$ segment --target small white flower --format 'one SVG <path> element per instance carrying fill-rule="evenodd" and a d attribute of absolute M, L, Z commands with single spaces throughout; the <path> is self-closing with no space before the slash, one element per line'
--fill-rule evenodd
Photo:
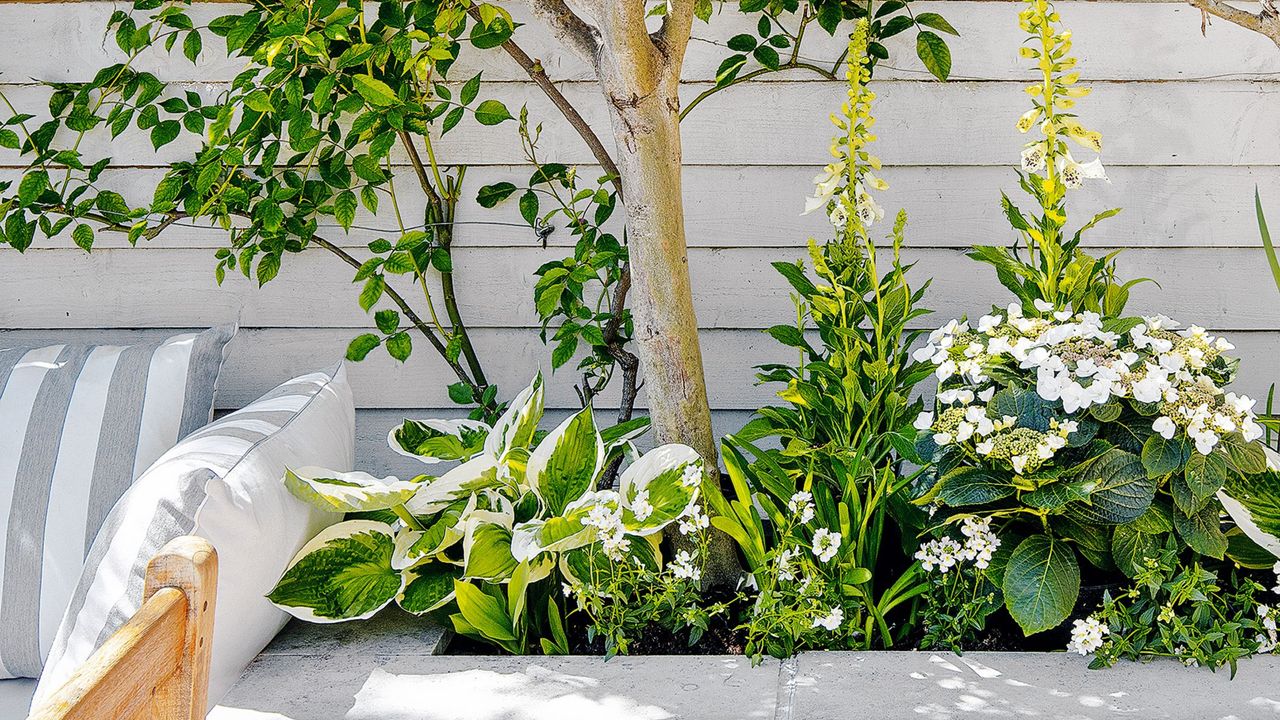
<path fill-rule="evenodd" d="M 682 475 L 682 484 L 686 487 L 695 487 L 699 485 L 703 479 L 703 474 L 701 466 L 697 463 L 691 463 L 685 466 Z"/>
<path fill-rule="evenodd" d="M 1082 620 L 1078 619 L 1074 621 L 1071 636 L 1071 640 L 1067 647 L 1068 651 L 1073 651 L 1083 655 L 1091 654 L 1102 646 L 1106 635 L 1109 634 L 1109 628 L 1092 615 Z"/>
<path fill-rule="evenodd" d="M 679 579 L 687 579 L 695 582 L 699 582 L 701 578 L 701 569 L 694 564 L 694 557 L 689 551 L 681 550 L 677 554 L 670 567 L 674 576 Z"/>
<path fill-rule="evenodd" d="M 926 430 L 930 429 L 934 421 L 934 414 L 931 412 L 921 412 L 917 417 L 913 424 L 913 427 L 918 430 Z"/>
<path fill-rule="evenodd" d="M 680 520 L 679 527 L 680 533 L 684 535 L 691 535 L 705 529 L 709 528 L 709 517 L 703 512 L 698 504 L 694 502 Z"/>
<path fill-rule="evenodd" d="M 1053 304 L 1041 299 L 1036 299 L 1033 301 L 1033 305 L 1039 312 L 1049 312 L 1053 310 L 1055 306 Z"/>
<path fill-rule="evenodd" d="M 797 491 L 788 502 L 788 508 L 791 513 L 796 516 L 801 524 L 806 524 L 812 520 L 815 514 L 815 510 L 812 500 L 812 496 L 809 492 L 803 491 Z"/>
<path fill-rule="evenodd" d="M 1172 419 L 1166 416 L 1160 416 L 1153 422 L 1152 429 L 1165 439 L 1172 439 L 1177 429 Z"/>
<path fill-rule="evenodd" d="M 641 490 L 636 495 L 631 505 L 633 513 L 637 521 L 644 521 L 652 515 L 654 509 L 648 500 L 648 494 L 647 490 Z"/>
<path fill-rule="evenodd" d="M 831 531 L 826 528 L 821 528 L 814 532 L 812 548 L 813 555 L 822 563 L 826 563 L 833 559 L 839 550 L 842 538 L 840 533 Z"/>
<path fill-rule="evenodd" d="M 837 606 L 831 608 L 826 616 L 816 618 L 813 622 L 812 627 L 816 628 L 821 627 L 829 631 L 834 631 L 838 629 L 843 620 L 843 609 Z"/>

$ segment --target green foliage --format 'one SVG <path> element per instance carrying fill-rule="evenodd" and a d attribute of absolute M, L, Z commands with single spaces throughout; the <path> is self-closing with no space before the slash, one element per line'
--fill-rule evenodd
<path fill-rule="evenodd" d="M 360 513 L 363 517 L 333 525 L 299 551 L 270 597 L 278 606 L 305 620 L 332 622 L 366 618 L 393 602 L 416 614 L 457 606 L 450 618 L 456 630 L 518 654 L 540 648 L 547 652 L 567 652 L 563 621 L 553 599 L 562 582 L 579 588 L 580 598 L 600 589 L 598 573 L 583 574 L 572 558 L 582 555 L 605 569 L 645 549 L 652 574 L 663 578 L 662 591 L 646 601 L 669 609 L 671 614 L 647 614 L 616 626 L 604 616 L 610 613 L 633 613 L 633 609 L 611 607 L 624 601 L 619 595 L 598 596 L 591 601 L 592 627 L 609 628 L 613 651 L 626 652 L 627 636 L 665 617 L 705 629 L 711 610 L 696 608 L 696 577 L 704 558 L 684 554 L 677 564 L 684 576 L 663 562 L 655 544 L 668 524 L 691 524 L 689 534 L 701 535 L 707 524 L 697 525 L 702 460 L 685 445 L 666 445 L 640 456 L 629 443 L 646 425 L 638 422 L 600 432 L 589 407 L 573 415 L 539 440 L 543 387 L 540 376 L 514 400 L 493 426 L 477 421 L 407 421 L 388 435 L 393 450 L 428 463 L 461 462 L 439 477 L 423 475 L 407 480 L 305 468 L 288 471 L 284 483 L 296 497 L 330 512 Z M 619 490 L 595 491 L 597 480 L 625 450 L 638 457 L 622 473 Z M 639 598 L 649 585 L 623 579 L 605 583 L 633 582 L 627 599 Z"/>
<path fill-rule="evenodd" d="M 1238 660 L 1258 653 L 1272 653 L 1276 646 L 1276 610 L 1261 602 L 1268 591 L 1245 571 L 1223 567 L 1211 570 L 1200 563 L 1181 560 L 1176 545 L 1170 542 L 1144 559 L 1130 588 L 1116 595 L 1108 592 L 1095 616 L 1109 631 L 1089 666 L 1095 668 L 1113 666 L 1119 659 L 1144 660 L 1161 657 L 1175 658 L 1190 666 L 1203 666 L 1213 669 L 1228 665 L 1234 677 Z"/>

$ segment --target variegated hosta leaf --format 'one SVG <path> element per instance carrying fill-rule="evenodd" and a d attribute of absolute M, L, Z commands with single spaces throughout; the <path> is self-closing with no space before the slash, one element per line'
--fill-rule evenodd
<path fill-rule="evenodd" d="M 531 559 L 543 552 L 563 552 L 586 545 L 594 541 L 597 534 L 597 529 L 582 522 L 596 504 L 581 504 L 567 509 L 564 515 L 548 518 L 544 520 L 532 520 L 515 526 L 512 537 L 511 552 L 516 561 L 520 562 Z"/>
<path fill-rule="evenodd" d="M 604 429 L 600 431 L 601 438 L 605 445 L 606 455 L 612 455 L 616 452 L 620 452 L 622 448 L 645 434 L 650 429 L 651 423 L 649 417 L 640 417 Z"/>
<path fill-rule="evenodd" d="M 512 516 L 486 511 L 476 511 L 468 518 L 463 542 L 464 578 L 484 580 L 497 583 L 509 580 L 518 563 L 512 555 Z"/>
<path fill-rule="evenodd" d="M 425 530 L 415 534 L 413 542 L 406 549 L 404 553 L 405 559 L 412 564 L 424 558 L 438 555 L 461 540 L 464 534 L 466 518 L 477 508 L 477 497 L 474 493 L 464 501 L 456 501 L 432 519 L 425 523 Z"/>
<path fill-rule="evenodd" d="M 645 535 L 658 531 L 688 512 L 697 500 L 703 475 L 701 458 L 692 448 L 677 444 L 668 444 L 648 452 L 624 471 L 620 479 L 620 492 L 624 509 L 623 523 L 629 533 Z"/>
<path fill-rule="evenodd" d="M 1270 469 L 1266 472 L 1246 478 L 1237 475 L 1229 479 L 1225 487 L 1217 493 L 1217 497 L 1228 514 L 1239 528 L 1256 544 L 1280 558 L 1280 473 Z M 1268 449 L 1267 453 L 1268 465 L 1280 465 L 1280 456 Z"/>
<path fill-rule="evenodd" d="M 528 448 L 532 443 L 533 437 L 543 413 L 544 387 L 540 372 L 530 385 L 513 399 L 507 410 L 495 424 L 485 443 L 485 454 L 497 459 L 502 459 L 514 448 Z"/>
<path fill-rule="evenodd" d="M 325 510 L 342 513 L 381 510 L 403 504 L 416 494 L 421 486 L 419 480 L 401 480 L 395 477 L 379 478 L 363 472 L 337 472 L 317 467 L 305 467 L 295 470 L 286 469 L 285 485 L 296 497 Z"/>
<path fill-rule="evenodd" d="M 487 454 L 483 454 L 452 469 L 439 478 L 422 483 L 415 494 L 405 503 L 407 509 L 415 515 L 427 516 L 440 512 L 454 502 L 468 497 L 472 494 L 499 486 L 497 463 Z"/>
<path fill-rule="evenodd" d="M 465 419 L 461 420 L 406 420 L 399 426 L 392 429 L 388 435 L 388 444 L 395 452 L 430 464 L 445 461 L 465 461 L 473 457 L 484 449 L 485 442 L 491 429 L 487 424 L 474 420 Z"/>
<path fill-rule="evenodd" d="M 560 556 L 559 567 L 562 575 L 572 584 L 591 585 L 593 580 L 592 571 L 599 574 L 616 562 L 634 563 L 637 559 L 648 569 L 655 572 L 660 569 L 662 562 L 660 550 L 660 536 L 656 535 L 631 538 L 624 558 L 620 561 L 615 561 L 608 557 L 599 544 L 593 544 L 568 551 Z"/>
<path fill-rule="evenodd" d="M 559 516 L 568 505 L 592 489 L 605 461 L 605 446 L 596 430 L 592 409 L 588 406 L 567 419 L 546 436 L 529 457 L 526 466 L 526 476 L 534 491 L 542 501 L 549 515 Z"/>
<path fill-rule="evenodd" d="M 454 598 L 454 581 L 462 578 L 462 568 L 453 565 L 435 562 L 425 562 L 404 571 L 406 581 L 402 591 L 395 599 L 402 609 L 414 614 L 421 615 L 443 607 Z"/>
<path fill-rule="evenodd" d="M 395 549 L 395 530 L 388 524 L 366 520 L 354 520 L 331 525 L 305 545 L 296 555 L 268 597 L 277 607 L 304 621 L 326 623 L 369 618 L 391 602 L 402 591 L 404 582 L 401 573 L 392 566 Z"/>

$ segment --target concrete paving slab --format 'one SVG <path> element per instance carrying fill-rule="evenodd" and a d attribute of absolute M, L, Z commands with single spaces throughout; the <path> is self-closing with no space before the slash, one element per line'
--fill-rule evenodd
<path fill-rule="evenodd" d="M 1215 673 L 1203 668 L 1188 668 L 1173 660 L 1145 663 L 1122 663 L 1105 670 L 1088 670 L 1088 658 L 1062 653 L 970 653 L 963 656 L 926 652 L 804 653 L 796 659 L 795 674 L 785 685 L 777 720 L 966 720 L 972 718 L 1035 718 L 1039 720 L 1260 720 L 1280 718 L 1280 658 L 1271 656 L 1242 661 L 1234 681 L 1225 668 Z"/>

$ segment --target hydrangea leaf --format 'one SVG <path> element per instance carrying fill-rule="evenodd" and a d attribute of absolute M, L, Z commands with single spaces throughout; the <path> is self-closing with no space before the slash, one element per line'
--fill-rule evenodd
<path fill-rule="evenodd" d="M 404 578 L 392 565 L 395 548 L 395 531 L 391 526 L 373 521 L 356 520 L 334 524 L 309 541 L 295 556 L 267 599 L 291 615 L 308 622 L 327 623 L 370 618 L 394 599 L 403 590 Z"/>
<path fill-rule="evenodd" d="M 1156 535 L 1140 531 L 1131 523 L 1115 527 L 1111 550 L 1116 565 L 1127 577 L 1134 578 L 1144 566 L 1146 558 L 1157 558 L 1160 550 L 1160 538 Z"/>
<path fill-rule="evenodd" d="M 1080 481 L 1094 484 L 1088 501 L 1073 503 L 1068 506 L 1071 513 L 1083 522 L 1102 524 L 1121 524 L 1135 520 L 1143 514 L 1154 500 L 1156 487 L 1155 482 L 1149 477 L 1139 457 L 1118 448 L 1110 448 L 1085 464 L 1078 477 Z"/>
<path fill-rule="evenodd" d="M 1157 434 L 1153 434 L 1145 440 L 1141 454 L 1141 461 L 1149 477 L 1156 478 L 1175 472 L 1184 466 L 1188 461 L 1191 455 L 1192 447 L 1185 439 L 1177 437 L 1167 439 Z"/>
<path fill-rule="evenodd" d="M 1185 479 L 1187 487 L 1194 497 L 1201 499 L 1205 499 L 1211 496 L 1221 489 L 1231 475 L 1231 470 L 1226 459 L 1220 452 L 1215 451 L 1207 455 L 1196 452 L 1191 453 L 1185 468 Z"/>
<path fill-rule="evenodd" d="M 392 450 L 407 457 L 412 457 L 428 464 L 446 461 L 466 461 L 482 451 L 491 428 L 483 422 L 471 420 L 427 420 L 423 421 L 405 420 L 401 425 L 394 428 L 388 433 L 388 443 Z"/>
<path fill-rule="evenodd" d="M 606 448 L 596 429 L 592 408 L 588 407 L 571 416 L 554 429 L 530 454 L 526 467 L 526 475 L 534 491 L 542 501 L 548 513 L 555 516 L 560 515 L 569 504 L 594 488 L 596 477 L 603 468 Z"/>
<path fill-rule="evenodd" d="M 370 511 L 388 509 L 405 503 L 418 492 L 421 483 L 417 480 L 401 480 L 395 477 L 379 478 L 363 472 L 337 472 L 317 467 L 305 467 L 294 470 L 286 469 L 285 485 L 294 496 L 324 510 L 341 513 Z"/>
<path fill-rule="evenodd" d="M 1218 559 L 1223 558 L 1228 546 L 1227 540 L 1221 526 L 1219 506 L 1211 503 L 1189 517 L 1178 511 L 1173 514 L 1173 522 L 1176 532 L 1190 548 L 1200 554 Z"/>
<path fill-rule="evenodd" d="M 943 477 L 938 498 L 947 505 L 954 507 L 985 504 L 1010 496 L 1015 492 L 1015 488 L 1009 478 L 999 473 L 980 467 L 966 467 L 954 471 Z"/>
<path fill-rule="evenodd" d="M 1010 557 L 1003 577 L 1003 590 L 1007 609 L 1027 636 L 1056 627 L 1066 620 L 1074 607 L 1080 588 L 1080 571 L 1074 553 L 1068 544 L 1045 535 L 1036 535 L 1023 540 Z"/>

